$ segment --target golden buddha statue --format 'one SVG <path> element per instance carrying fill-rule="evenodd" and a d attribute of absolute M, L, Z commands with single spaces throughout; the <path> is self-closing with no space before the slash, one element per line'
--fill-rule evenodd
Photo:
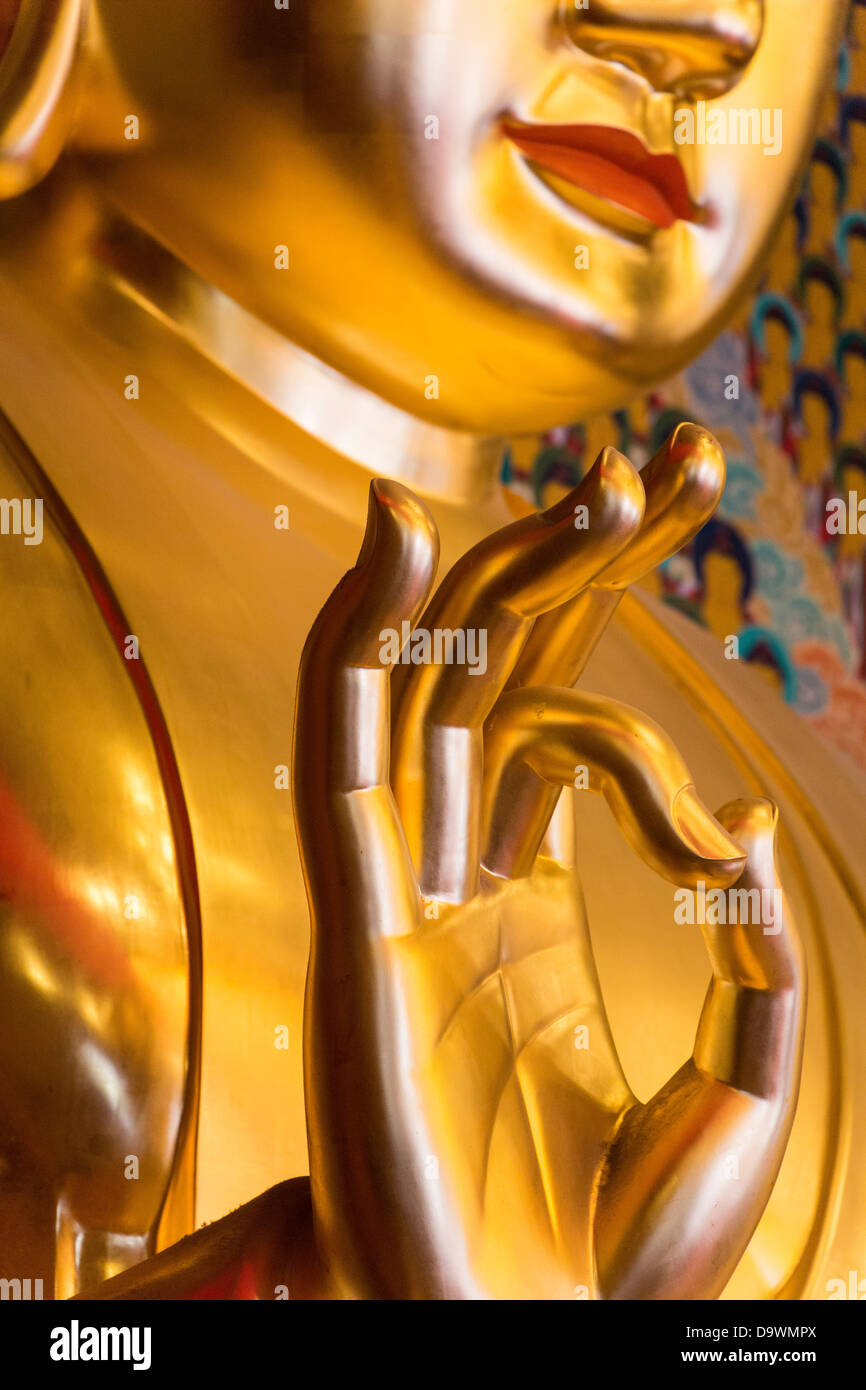
<path fill-rule="evenodd" d="M 521 517 L 497 482 L 502 439 L 617 406 L 690 360 L 737 307 L 795 192 L 843 18 L 836 0 L 588 0 L 588 4 L 337 0 L 294 7 L 229 0 L 22 0 L 0 68 L 1 453 L 10 530 L 0 538 L 7 607 L 0 806 L 3 814 L 1 1275 L 52 1278 L 58 1297 L 106 1284 L 103 1297 L 818 1297 L 863 1260 L 866 1194 L 859 1179 L 866 907 L 862 788 L 765 685 L 673 612 L 624 591 L 704 524 L 722 492 L 724 461 L 707 432 L 682 425 L 642 473 L 607 448 L 576 491 L 541 514 Z M 787 904 L 767 924 L 702 921 L 705 946 L 674 912 L 675 893 L 755 893 L 775 904 L 782 883 Z M 779 142 L 676 140 L 687 116 L 736 132 L 751 109 L 773 118 Z M 476 636 L 474 664 L 403 657 L 410 632 Z"/>

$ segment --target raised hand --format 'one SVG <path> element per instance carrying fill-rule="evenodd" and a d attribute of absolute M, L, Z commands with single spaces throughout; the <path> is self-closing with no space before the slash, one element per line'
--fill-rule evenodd
<path fill-rule="evenodd" d="M 460 561 L 430 600 L 437 560 L 436 530 L 424 504 L 397 483 L 373 483 L 366 534 L 358 561 L 323 608 L 305 648 L 299 680 L 294 759 L 296 816 L 313 926 L 305 1021 L 305 1074 L 315 1241 L 332 1293 L 339 1296 L 437 1298 L 579 1297 L 710 1298 L 720 1293 L 747 1245 L 778 1171 L 796 1103 L 804 1011 L 804 966 L 794 927 L 782 909 L 774 862 L 775 809 L 764 801 L 734 802 L 712 817 L 666 733 L 632 707 L 570 690 L 624 587 L 686 540 L 715 508 L 725 476 L 721 453 L 705 432 L 682 425 L 640 476 L 617 451 L 606 449 L 578 489 L 547 512 L 526 518 L 483 542 Z M 601 1001 L 576 871 L 545 852 L 544 836 L 562 786 L 573 786 L 576 768 L 605 796 L 631 848 L 680 888 L 726 889 L 735 925 L 704 927 L 713 973 L 692 1056 L 652 1101 L 639 1105 L 622 1074 Z M 406 622 L 417 635 L 408 654 L 459 653 L 458 634 L 476 633 L 475 667 L 441 660 L 396 663 Z M 773 911 L 754 920 L 755 892 Z"/>

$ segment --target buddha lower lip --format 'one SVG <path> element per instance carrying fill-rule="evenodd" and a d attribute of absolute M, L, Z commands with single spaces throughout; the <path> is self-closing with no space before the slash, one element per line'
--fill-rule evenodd
<path fill-rule="evenodd" d="M 636 134 L 612 127 L 581 124 L 532 125 L 505 120 L 501 124 L 502 133 L 533 163 L 588 193 L 604 199 L 641 216 L 660 228 L 669 228 L 678 220 L 695 221 L 698 211 L 691 198 L 682 165 L 674 154 L 652 154 Z"/>

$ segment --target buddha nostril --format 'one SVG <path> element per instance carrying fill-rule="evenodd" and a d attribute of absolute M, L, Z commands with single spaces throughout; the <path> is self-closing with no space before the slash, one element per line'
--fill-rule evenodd
<path fill-rule="evenodd" d="M 693 98 L 719 96 L 734 86 L 756 52 L 763 33 L 765 0 L 580 0 L 560 0 L 560 26 L 570 46 L 603 61 L 620 65 L 638 74 L 656 90 Z"/>

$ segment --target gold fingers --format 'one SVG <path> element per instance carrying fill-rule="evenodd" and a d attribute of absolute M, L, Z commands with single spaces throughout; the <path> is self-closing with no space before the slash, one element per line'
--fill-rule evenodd
<path fill-rule="evenodd" d="M 298 838 L 311 909 L 315 951 L 325 927 L 350 939 L 371 934 L 401 934 L 413 927 L 418 892 L 389 782 L 390 709 L 389 688 L 391 663 L 382 653 L 381 630 L 414 622 L 430 591 L 438 557 L 438 536 L 425 505 L 400 484 L 377 481 L 371 484 L 366 534 L 356 565 L 342 580 L 324 606 L 308 638 L 300 663 L 293 755 L 293 791 Z"/>
<path fill-rule="evenodd" d="M 429 652 L 410 662 L 405 649 L 394 683 L 393 785 L 423 894 L 458 902 L 471 897 L 477 886 L 483 724 L 506 683 L 537 614 L 575 597 L 638 532 L 644 511 L 643 487 L 635 470 L 621 454 L 607 448 L 577 489 L 548 511 L 525 518 L 480 543 L 452 569 L 423 616 L 412 644 L 427 637 Z M 436 659 L 435 642 L 447 637 L 449 650 Z M 461 640 L 464 660 L 452 660 L 456 638 Z M 470 648 L 475 659 L 470 667 L 464 657 Z"/>
<path fill-rule="evenodd" d="M 531 818 L 538 778 L 555 786 L 580 784 L 603 793 L 628 842 L 652 868 L 676 884 L 730 884 L 741 872 L 746 856 L 728 832 L 719 825 L 698 796 L 686 766 L 670 739 L 656 723 L 631 707 L 609 699 L 550 687 L 511 691 L 502 698 L 489 725 L 485 749 L 484 826 L 485 835 L 484 866 L 502 877 L 529 873 L 544 827 Z"/>
<path fill-rule="evenodd" d="M 721 498 L 726 479 L 724 454 L 713 436 L 697 425 L 681 422 L 639 474 L 647 497 L 643 523 L 633 538 L 580 595 L 538 620 L 518 662 L 509 685 L 573 685 L 577 682 L 613 614 L 624 590 L 689 542 L 713 514 Z"/>

